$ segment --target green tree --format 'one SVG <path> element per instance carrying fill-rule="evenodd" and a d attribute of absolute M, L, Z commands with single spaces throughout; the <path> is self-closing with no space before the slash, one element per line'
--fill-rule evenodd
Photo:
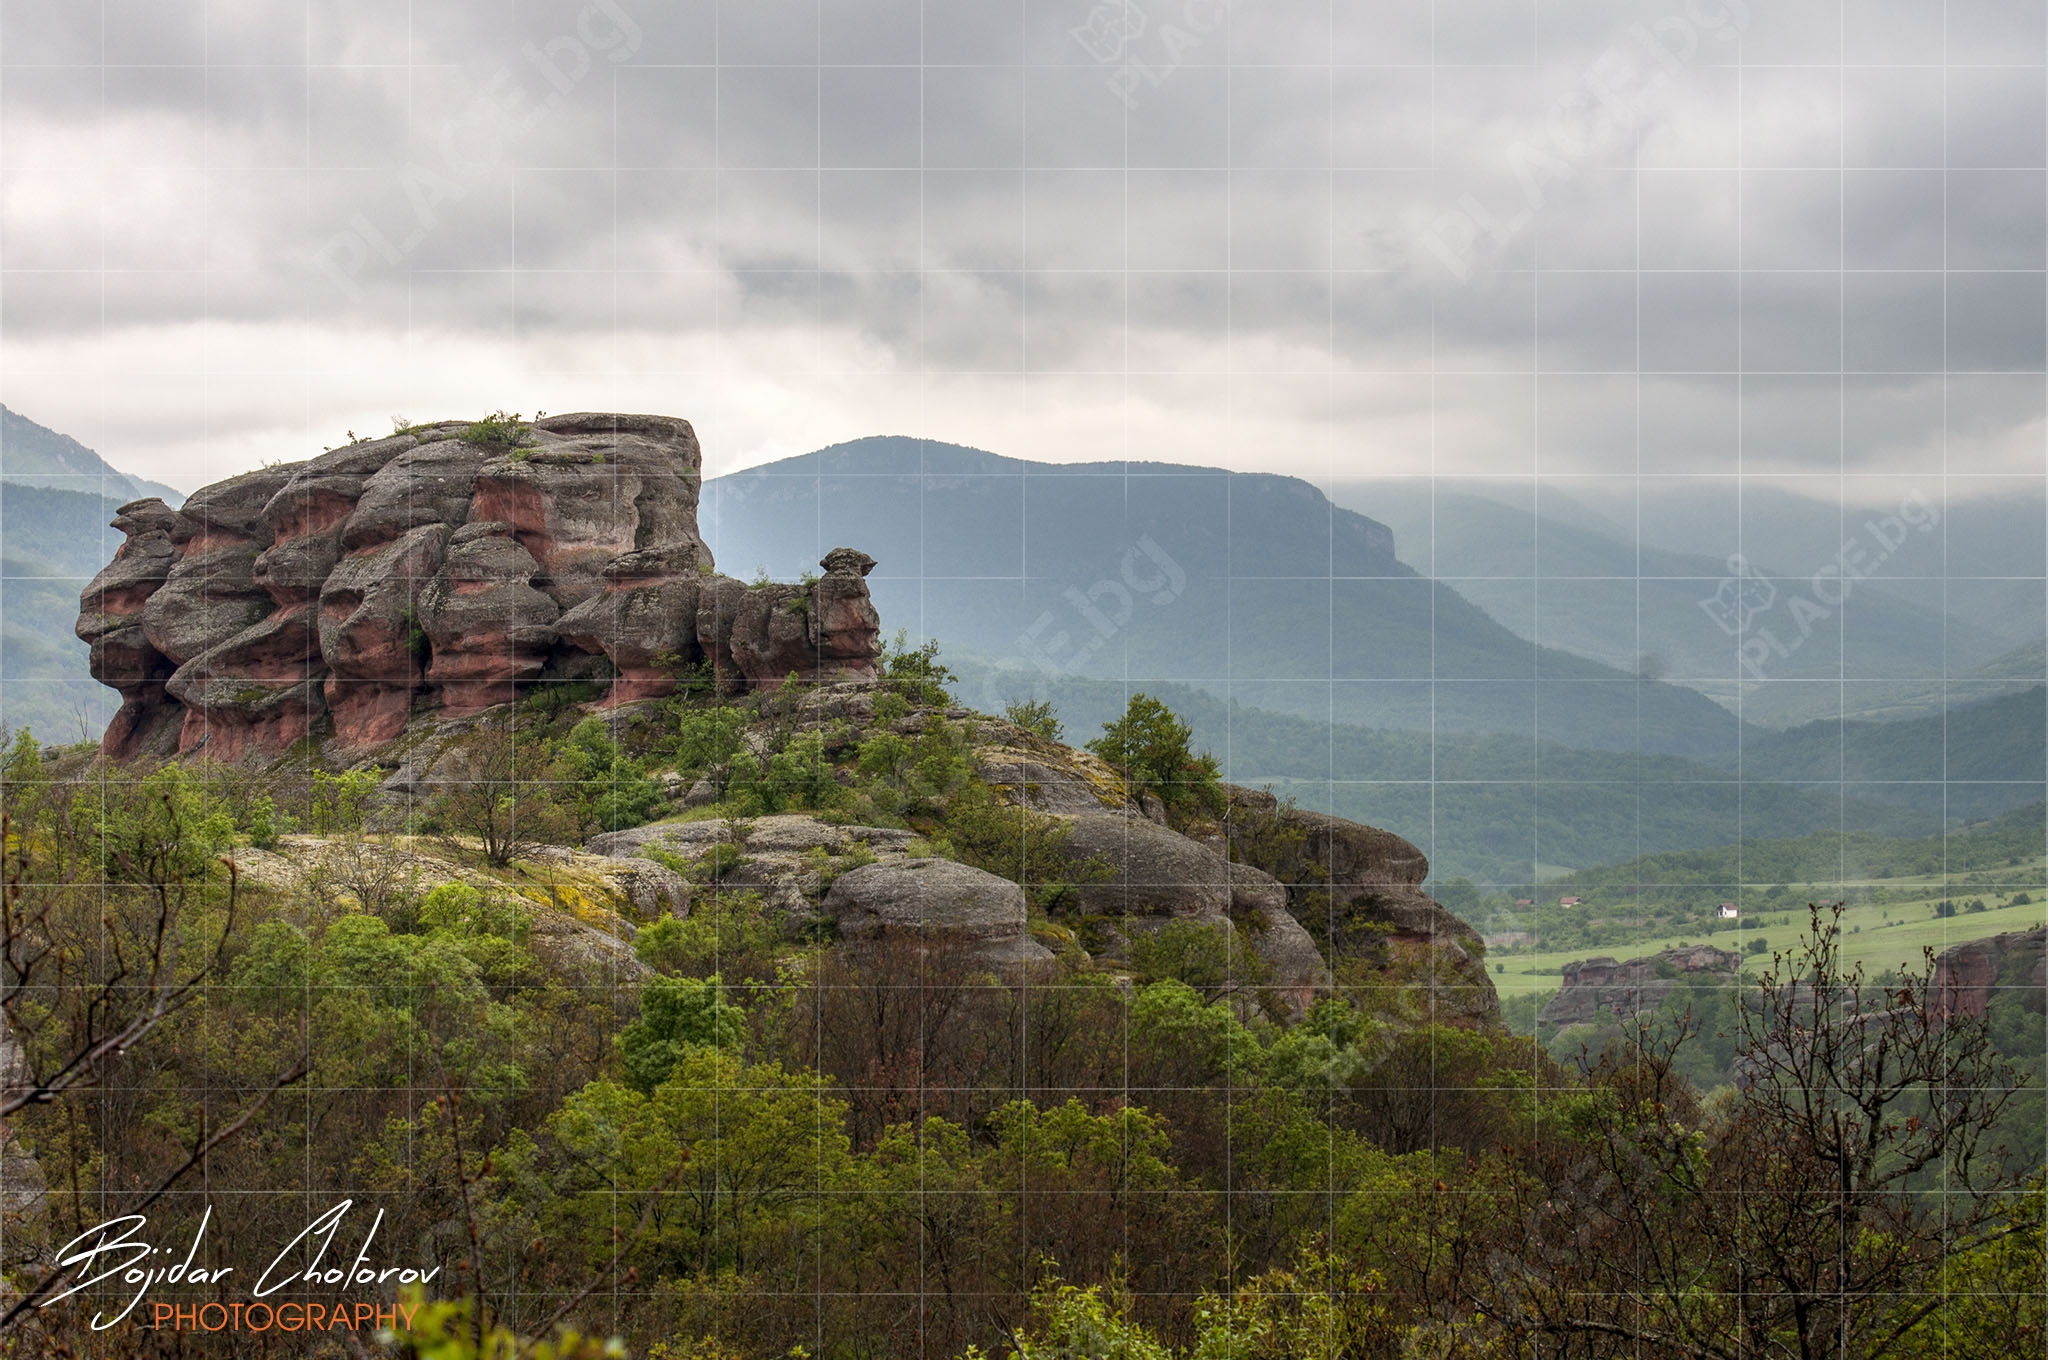
<path fill-rule="evenodd" d="M 1142 692 L 1131 695 L 1125 714 L 1104 726 L 1103 733 L 1086 747 L 1118 769 L 1134 793 L 1155 795 L 1173 812 L 1218 811 L 1223 805 L 1219 765 L 1212 755 L 1191 751 L 1192 728 L 1162 702 Z"/>
<path fill-rule="evenodd" d="M 662 1276 L 749 1268 L 761 1264 L 771 1241 L 807 1241 L 836 1201 L 831 1192 L 846 1175 L 849 1159 L 844 1104 L 828 1094 L 818 1078 L 770 1063 L 746 1064 L 724 1048 L 699 1045 L 686 1048 L 671 1075 L 649 1094 L 610 1082 L 593 1082 L 568 1098 L 539 1142 L 516 1134 L 499 1155 L 506 1191 L 547 1230 L 574 1244 L 592 1265 L 609 1266 L 619 1250 L 619 1224 L 645 1224 L 638 1252 Z"/>
<path fill-rule="evenodd" d="M 643 988 L 640 998 L 641 1018 L 625 1027 L 617 1041 L 630 1085 L 647 1094 L 668 1077 L 691 1048 L 706 1046 L 737 1050 L 744 1037 L 744 1014 L 738 1006 L 726 1000 L 720 978 L 715 974 L 700 981 L 673 977 L 655 977 Z"/>

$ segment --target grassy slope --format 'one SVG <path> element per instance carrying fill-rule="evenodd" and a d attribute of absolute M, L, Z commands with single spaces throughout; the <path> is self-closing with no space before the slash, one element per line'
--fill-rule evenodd
<path fill-rule="evenodd" d="M 2048 923 L 2048 905 L 2037 890 L 2030 905 L 2000 907 L 1940 920 L 1933 915 L 1934 904 L 1955 892 L 1932 883 L 1923 898 L 1908 902 L 1851 906 L 1844 913 L 1844 957 L 1849 964 L 1861 963 L 1868 972 L 1920 965 L 1925 947 L 1939 952 L 1951 946 L 1993 934 L 2030 929 Z M 1563 964 L 1603 953 L 1625 959 L 1649 955 L 1681 943 L 1710 943 L 1722 948 L 1742 950 L 1749 940 L 1760 935 L 1776 948 L 1788 947 L 1806 923 L 1803 906 L 1761 913 L 1753 922 L 1736 923 L 1709 936 L 1697 930 L 1662 934 L 1601 950 L 1575 949 L 1495 952 L 1487 963 L 1503 967 L 1492 976 L 1502 997 L 1557 989 Z M 1744 972 L 1753 974 L 1770 956 L 1744 954 Z M 2033 869 L 2037 881 L 2044 870 L 2038 862 Z"/>

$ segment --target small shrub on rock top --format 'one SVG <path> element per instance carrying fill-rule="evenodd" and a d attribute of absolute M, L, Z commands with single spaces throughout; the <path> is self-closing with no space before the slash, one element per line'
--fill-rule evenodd
<path fill-rule="evenodd" d="M 1060 741 L 1063 728 L 1053 704 L 1048 701 L 1023 700 L 1011 703 L 1004 710 L 1004 719 L 1050 741 Z"/>

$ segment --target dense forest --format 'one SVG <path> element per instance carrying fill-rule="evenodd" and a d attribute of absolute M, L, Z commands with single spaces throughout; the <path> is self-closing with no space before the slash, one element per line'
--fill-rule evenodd
<path fill-rule="evenodd" d="M 806 734 L 786 719 L 791 696 L 679 697 L 607 725 L 560 687 L 456 738 L 469 777 L 428 797 L 389 799 L 371 771 L 96 765 L 19 736 L 5 758 L 5 1010 L 22 1058 L 6 1089 L 12 1165 L 31 1155 L 44 1188 L 39 1220 L 8 1225 L 3 1354 L 296 1355 L 751 1357 L 1929 1356 L 2044 1344 L 2042 1145 L 2006 1136 L 2038 1101 L 2039 994 L 2001 1002 L 1987 1018 L 1943 1011 L 1926 976 L 1867 980 L 1841 966 L 1828 910 L 1743 1003 L 1613 1027 L 1570 1062 L 1492 1023 L 1432 1013 L 1430 981 L 1366 945 L 1347 951 L 1301 1020 L 1276 1003 L 1231 936 L 1164 930 L 1115 956 L 1057 949 L 1050 965 L 1010 974 L 934 944 L 794 930 L 745 879 L 751 821 L 787 809 L 915 834 L 922 848 L 1013 879 L 1030 893 L 1033 937 L 1055 945 L 1081 931 L 1054 821 L 995 799 L 964 754 L 975 716 L 951 707 L 931 652 L 896 653 L 872 729 Z M 64 1299 L 63 1247 L 120 1214 L 147 1214 L 151 1242 L 186 1245 L 213 1208 L 202 1258 L 259 1266 L 340 1199 L 354 1202 L 333 1251 L 437 1272 L 390 1336 L 152 1330 L 149 1303 L 103 1334 L 136 1290 L 112 1279 Z M 564 846 L 670 813 L 678 782 L 715 796 L 684 813 L 727 834 L 671 869 L 690 885 L 691 910 L 643 916 L 625 947 L 601 948 Z M 1215 812 L 1215 769 L 1168 710 L 1136 704 L 1093 745 L 1191 835 Z M 1057 737 L 1052 710 L 1020 705 L 1008 721 Z M 858 848 L 816 857 L 822 879 L 857 868 Z M 1707 1091 L 1688 1074 L 1727 1069 L 1740 1079 Z M 188 1285 L 177 1302 L 245 1296 Z"/>

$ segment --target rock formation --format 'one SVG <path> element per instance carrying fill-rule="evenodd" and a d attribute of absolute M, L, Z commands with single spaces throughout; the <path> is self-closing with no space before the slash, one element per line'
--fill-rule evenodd
<path fill-rule="evenodd" d="M 1475 930 L 1422 891 L 1430 863 L 1417 847 L 1389 831 L 1281 804 L 1271 793 L 1226 785 L 1229 800 L 1220 846 L 1236 860 L 1264 865 L 1284 889 L 1288 911 L 1329 958 L 1377 956 L 1387 966 L 1410 976 L 1428 989 L 1435 1019 L 1459 1025 L 1484 1025 L 1499 1019 L 1498 997 L 1484 966 L 1485 945 Z"/>
<path fill-rule="evenodd" d="M 1623 962 L 1603 956 L 1565 964 L 1560 989 L 1539 1016 L 1544 1026 L 1562 1026 L 1590 1021 L 1603 1010 L 1619 1017 L 1656 1011 L 1682 975 L 1704 973 L 1718 976 L 1732 986 L 1738 982 L 1741 956 L 1735 952 L 1704 945 L 1669 949 Z"/>
<path fill-rule="evenodd" d="M 1947 1011 L 1982 1016 L 1997 993 L 2017 997 L 2025 1008 L 2040 1014 L 2048 1005 L 2048 927 L 2037 927 L 2029 931 L 1998 934 L 1951 947 L 1936 957 L 1934 981 L 1938 1005 Z"/>
<path fill-rule="evenodd" d="M 604 679 L 613 705 L 670 693 L 679 668 L 706 662 L 722 688 L 779 687 L 792 673 L 805 681 L 875 678 L 881 631 L 864 579 L 874 560 L 846 547 L 825 556 L 823 577 L 797 585 L 752 585 L 717 575 L 696 523 L 702 455 L 689 422 L 655 415 L 575 414 L 535 420 L 437 423 L 333 450 L 307 462 L 262 469 L 201 489 L 175 512 L 155 498 L 124 505 L 114 522 L 127 541 L 82 594 L 77 634 L 91 646 L 91 672 L 124 700 L 102 743 L 108 756 L 202 752 L 227 760 L 274 756 L 311 737 L 354 755 L 396 738 L 417 715 L 463 716 L 514 699 L 523 687 L 552 680 Z"/>
<path fill-rule="evenodd" d="M 823 899 L 824 910 L 835 921 L 840 939 L 895 938 L 923 945 L 957 947 L 979 964 L 998 967 L 1044 961 L 1051 957 L 1050 951 L 1028 939 L 1026 894 L 1018 884 L 964 864 L 928 857 L 903 859 L 859 867 L 835 880 Z"/>

